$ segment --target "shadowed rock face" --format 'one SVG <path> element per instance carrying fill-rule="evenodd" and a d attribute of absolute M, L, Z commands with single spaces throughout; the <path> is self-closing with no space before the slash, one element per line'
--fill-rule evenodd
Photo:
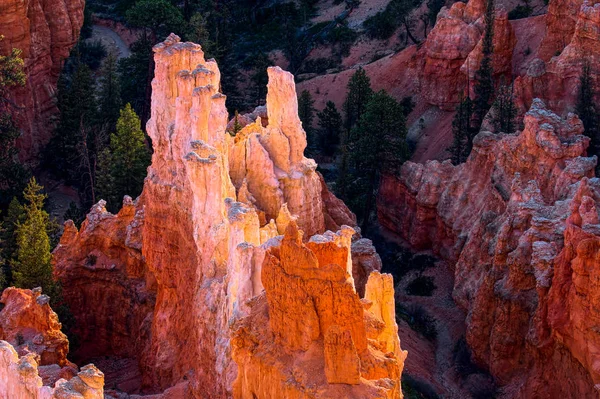
<path fill-rule="evenodd" d="M 400 350 L 393 313 L 392 277 L 366 281 L 369 273 L 382 265 L 369 240 L 356 239 L 356 262 L 352 262 L 353 235 L 356 218 L 327 188 L 317 171 L 315 162 L 303 156 L 307 141 L 297 114 L 297 101 L 292 75 L 278 68 L 270 68 L 267 104 L 268 125 L 264 126 L 259 118 L 248 124 L 233 138 L 226 131 L 228 120 L 224 95 L 219 92 L 221 74 L 214 60 L 206 60 L 199 44 L 183 43 L 174 34 L 154 48 L 156 64 L 151 115 L 147 128 L 155 149 L 142 194 L 135 202 L 126 196 L 122 210 L 116 216 L 107 212 L 102 201 L 93 208 L 79 231 L 69 221 L 54 257 L 56 277 L 63 283 L 64 296 L 76 318 L 85 342 L 80 352 L 82 358 L 105 354 L 138 359 L 145 389 L 156 393 L 174 386 L 179 397 L 229 398 L 235 391 L 246 397 L 250 392 L 234 382 L 249 358 L 238 364 L 232 357 L 231 327 L 254 310 L 251 304 L 265 297 L 263 265 L 271 264 L 271 252 L 287 241 L 282 236 L 286 229 L 298 227 L 314 240 L 332 240 L 317 256 L 326 256 L 321 266 L 340 271 L 335 279 L 352 303 L 337 300 L 334 293 L 321 293 L 323 304 L 329 303 L 329 313 L 349 314 L 364 328 L 348 330 L 348 325 L 336 321 L 336 328 L 312 331 L 310 338 L 320 342 L 321 354 L 312 355 L 317 363 L 326 366 L 331 379 L 317 381 L 326 391 L 351 379 L 365 398 L 401 397 L 399 380 L 405 354 Z M 278 376 L 292 369 L 310 375 L 308 365 L 303 366 L 282 346 L 280 355 L 288 360 L 266 377 L 275 384 Z M 315 397 L 305 387 L 285 383 L 279 386 L 282 398 Z M 348 377 L 341 366 L 346 359 L 359 359 L 367 362 Z M 261 338 L 272 339 L 278 330 L 259 323 Z M 306 269 L 304 277 L 319 276 L 320 268 Z M 356 293 L 353 275 L 357 276 L 358 292 L 365 292 L 365 304 Z M 372 310 L 367 323 L 362 308 L 371 306 Z M 295 312 L 291 302 L 278 310 Z"/>
<path fill-rule="evenodd" d="M 51 118 L 57 111 L 53 98 L 61 69 L 73 46 L 77 42 L 83 21 L 84 0 L 5 0 L 0 5 L 0 35 L 4 35 L 4 40 L 0 42 L 0 53 L 5 56 L 14 48 L 22 49 L 27 79 L 26 87 L 14 89 L 11 94 L 13 102 L 24 109 L 17 112 L 17 123 L 23 132 L 17 143 L 21 150 L 20 156 L 25 160 L 33 159 L 48 141 L 52 132 Z"/>
<path fill-rule="evenodd" d="M 50 308 L 48 296 L 42 294 L 39 288 L 32 290 L 9 288 L 3 292 L 0 302 L 4 306 L 0 313 L 0 396 L 4 398 L 17 399 L 76 399 L 84 397 L 90 399 L 103 399 L 104 374 L 92 365 L 85 366 L 79 372 L 77 366 L 67 360 L 69 345 L 67 338 L 61 331 L 61 325 L 56 314 Z"/>
<path fill-rule="evenodd" d="M 589 324 L 599 318 L 595 282 L 597 278 L 593 262 L 600 233 L 596 206 L 600 200 L 600 182 L 593 174 L 597 159 L 585 157 L 589 139 L 584 136 L 581 122 L 573 114 L 564 120 L 548 110 L 541 101 L 535 100 L 525 119 L 525 130 L 515 135 L 499 135 L 483 132 L 476 137 L 473 152 L 465 164 L 453 167 L 449 162 L 405 163 L 399 179 L 388 177 L 381 187 L 378 208 L 381 223 L 405 238 L 416 247 L 432 249 L 455 264 L 454 300 L 467 310 L 467 340 L 477 361 L 486 367 L 516 397 L 595 397 L 594 384 L 600 383 L 600 373 L 596 366 L 600 338 Z"/>

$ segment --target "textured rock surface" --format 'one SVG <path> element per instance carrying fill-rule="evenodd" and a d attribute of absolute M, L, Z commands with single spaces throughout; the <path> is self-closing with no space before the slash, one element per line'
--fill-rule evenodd
<path fill-rule="evenodd" d="M 600 2 L 593 0 L 567 2 L 568 6 L 559 1 L 551 3 L 550 12 L 553 8 L 552 4 L 560 3 L 569 16 L 560 14 L 556 18 L 549 12 L 547 32 L 544 43 L 563 43 L 556 51 L 562 50 L 559 55 L 550 58 L 545 55 L 546 47 L 539 48 L 539 58 L 532 61 L 526 74 L 517 78 L 515 82 L 515 102 L 521 113 L 525 112 L 531 104 L 534 98 L 542 98 L 553 111 L 563 115 L 574 110 L 580 84 L 579 80 L 584 63 L 588 62 L 591 68 L 591 75 L 596 88 L 600 86 Z M 552 38 L 553 26 L 573 30 L 563 42 L 556 38 Z M 554 17 L 559 20 L 553 25 Z M 572 11 L 576 5 L 578 12 Z M 577 15 L 576 23 L 572 20 Z"/>
<path fill-rule="evenodd" d="M 4 35 L 4 40 L 0 44 L 0 54 L 7 54 L 14 48 L 22 49 L 27 79 L 26 87 L 16 89 L 12 94 L 14 102 L 24 109 L 18 113 L 17 122 L 24 132 L 17 143 L 21 149 L 21 157 L 28 159 L 36 155 L 50 137 L 52 124 L 51 120 L 56 111 L 52 98 L 56 89 L 56 85 L 64 60 L 68 56 L 73 45 L 77 42 L 83 21 L 84 0 L 8 0 L 0 2 L 0 35 Z"/>
<path fill-rule="evenodd" d="M 540 47 L 538 55 L 543 61 L 547 62 L 553 57 L 561 53 L 564 48 L 570 43 L 575 30 L 580 9 L 584 1 L 582 0 L 551 0 L 549 3 L 548 12 L 546 15 L 546 33 Z"/>
<path fill-rule="evenodd" d="M 361 300 L 354 288 L 351 276 L 350 245 L 353 230 L 345 227 L 340 232 L 314 236 L 305 244 L 295 223 L 290 223 L 280 245 L 270 247 L 267 251 L 262 270 L 262 280 L 266 293 L 252 299 L 249 316 L 239 321 L 233 339 L 233 357 L 238 365 L 238 375 L 234 388 L 234 398 L 332 398 L 336 397 L 377 398 L 401 398 L 400 378 L 406 353 L 401 350 L 396 326 L 392 276 L 372 273 L 367 284 L 365 299 Z M 290 387 L 289 380 L 295 380 L 294 387 Z"/>
<path fill-rule="evenodd" d="M 443 109 L 452 110 L 459 101 L 461 94 L 465 92 L 468 84 L 467 77 L 472 81 L 481 61 L 482 55 L 482 37 L 485 26 L 483 16 L 485 9 L 485 2 L 480 0 L 470 0 L 467 4 L 460 2 L 456 2 L 449 8 L 443 8 L 438 17 L 436 24 L 429 35 L 422 49 L 416 53 L 416 58 L 415 62 L 419 71 L 420 91 L 428 103 L 438 106 Z M 510 78 L 512 70 L 512 55 L 516 40 L 513 28 L 508 19 L 507 13 L 502 7 L 495 11 L 494 34 L 494 53 L 492 59 L 495 77 L 499 79 L 504 76 Z"/>
<path fill-rule="evenodd" d="M 513 397 L 596 397 L 595 386 L 600 380 L 598 351 L 600 340 L 592 325 L 599 316 L 596 301 L 595 244 L 600 233 L 596 205 L 600 199 L 600 181 L 592 176 L 597 159 L 585 157 L 589 139 L 582 135 L 582 123 L 572 114 L 565 120 L 547 110 L 542 101 L 536 100 L 525 117 L 525 129 L 517 135 L 494 135 L 484 131 L 476 137 L 473 152 L 465 164 L 454 166 L 448 163 L 429 162 L 424 165 L 405 163 L 399 181 L 389 177 L 381 188 L 378 206 L 380 221 L 418 247 L 432 249 L 446 259 L 455 263 L 454 299 L 467 311 L 467 340 L 478 362 L 487 367 Z"/>
<path fill-rule="evenodd" d="M 92 365 L 85 366 L 78 373 L 77 366 L 67 360 L 69 345 L 67 338 L 61 331 L 61 324 L 49 304 L 49 297 L 42 295 L 40 289 L 29 290 L 9 288 L 4 291 L 0 300 L 4 307 L 0 312 L 0 397 L 14 399 L 42 399 L 50 398 L 73 399 L 81 398 L 92 399 L 103 399 L 104 375 Z"/>
<path fill-rule="evenodd" d="M 332 260 L 343 265 L 349 277 L 355 267 L 364 287 L 368 271 L 381 269 L 371 242 L 358 240 L 360 252 L 354 265 L 349 251 L 354 230 L 341 224 L 355 224 L 355 218 L 345 205 L 331 194 L 317 172 L 315 162 L 303 156 L 306 138 L 297 114 L 297 100 L 292 75 L 277 68 L 270 68 L 267 104 L 268 123 L 264 126 L 259 114 L 234 137 L 226 133 L 228 117 L 225 107 L 225 96 L 219 93 L 220 73 L 214 60 L 205 60 L 200 45 L 180 42 L 174 34 L 154 48 L 156 64 L 151 118 L 146 127 L 155 148 L 142 195 L 135 203 L 128 197 L 118 215 L 107 213 L 102 201 L 94 207 L 79 231 L 69 222 L 54 257 L 57 277 L 63 282 L 65 297 L 81 327 L 81 333 L 88 344 L 82 350 L 82 357 L 108 353 L 128 357 L 133 355 L 139 362 L 145 391 L 164 391 L 165 397 L 176 391 L 182 397 L 230 398 L 239 367 L 231 358 L 230 326 L 253 311 L 252 304 L 263 292 L 262 267 L 270 247 L 278 247 L 285 229 L 298 225 L 309 235 L 318 234 L 337 236 L 324 228 L 342 229 L 343 245 Z M 403 363 L 398 343 L 393 368 L 382 370 L 379 365 L 392 362 L 372 360 L 373 370 L 361 371 L 361 375 L 391 386 L 381 389 L 399 394 L 399 378 Z M 285 384 L 285 398 L 303 397 L 295 384 Z M 345 305 L 330 298 L 333 312 L 347 312 Z M 350 277 L 344 289 L 360 304 Z M 347 339 L 346 332 L 329 335 L 329 342 Z M 347 354 L 330 345 L 330 360 L 336 353 L 345 358 Z M 298 371 L 312 376 L 309 365 L 299 365 Z M 92 309 L 93 301 L 110 301 Z M 288 369 L 285 364 L 272 372 L 281 373 Z M 101 298 L 100 287 L 106 287 L 107 295 Z M 317 361 L 325 362 L 323 349 Z M 266 323 L 256 327 L 266 329 Z"/>

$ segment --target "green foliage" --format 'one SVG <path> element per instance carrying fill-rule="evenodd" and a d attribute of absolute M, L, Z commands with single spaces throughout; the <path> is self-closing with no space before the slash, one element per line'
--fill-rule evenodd
<path fill-rule="evenodd" d="M 429 315 L 423 307 L 419 305 L 404 306 L 400 304 L 396 304 L 396 317 L 403 320 L 408 324 L 410 328 L 417 332 L 430 341 L 435 341 L 438 335 L 435 318 Z"/>
<path fill-rule="evenodd" d="M 483 57 L 479 68 L 475 75 L 476 83 L 474 88 L 475 96 L 473 103 L 473 130 L 479 132 L 484 119 L 492 104 L 494 96 L 494 86 L 492 60 L 493 47 L 494 25 L 495 14 L 494 13 L 494 0 L 487 0 L 487 5 L 486 12 L 484 16 L 485 30 L 482 45 L 482 49 Z M 467 148 L 469 153 L 472 147 L 472 139 L 474 136 L 469 135 L 468 139 Z"/>
<path fill-rule="evenodd" d="M 496 132 L 512 133 L 516 132 L 515 119 L 517 115 L 517 110 L 514 102 L 512 85 L 508 86 L 503 84 L 498 90 L 497 96 L 493 105 L 493 116 L 492 123 Z"/>
<path fill-rule="evenodd" d="M 338 169 L 338 178 L 336 183 L 337 193 L 339 197 L 345 200 L 347 199 L 347 192 L 349 184 L 350 148 L 357 139 L 352 135 L 354 128 L 360 119 L 366 108 L 368 102 L 373 94 L 370 84 L 370 80 L 363 68 L 359 68 L 352 76 L 349 81 L 347 87 L 347 95 L 343 107 L 345 117 L 344 122 L 344 127 L 340 141 L 341 151 L 340 163 Z"/>
<path fill-rule="evenodd" d="M 94 41 L 79 41 L 75 48 L 73 50 L 73 54 L 78 60 L 80 62 L 86 65 L 95 72 L 101 65 L 103 60 L 108 54 L 106 49 L 102 43 L 98 40 Z"/>
<path fill-rule="evenodd" d="M 133 27 L 140 28 L 146 28 L 150 29 L 152 36 L 152 42 L 157 42 L 164 39 L 172 32 L 181 32 L 185 27 L 185 22 L 181 13 L 177 7 L 167 0 L 140 0 L 131 8 L 126 13 L 126 19 L 128 24 Z"/>
<path fill-rule="evenodd" d="M 509 20 L 514 20 L 521 19 L 529 17 L 533 12 L 533 8 L 528 4 L 524 4 L 526 5 L 519 5 L 509 12 L 508 15 Z"/>
<path fill-rule="evenodd" d="M 147 168 L 150 162 L 150 154 L 146 146 L 144 133 L 142 132 L 140 120 L 129 103 L 121 110 L 117 125 L 116 132 L 110 135 L 110 153 L 102 152 L 100 162 L 101 166 L 98 177 L 98 190 L 100 195 L 104 196 L 108 203 L 108 208 L 114 211 L 119 207 L 118 199 L 122 199 L 124 195 L 129 195 L 134 198 L 138 196 L 142 190 Z"/>
<path fill-rule="evenodd" d="M 250 81 L 251 85 L 250 89 L 251 97 L 251 103 L 254 107 L 256 106 L 263 105 L 266 98 L 268 78 L 267 69 L 268 67 L 274 65 L 266 53 L 258 52 L 247 58 L 243 64 L 250 72 Z"/>
<path fill-rule="evenodd" d="M 63 216 L 63 220 L 72 220 L 78 229 L 80 228 L 81 224 L 85 219 L 85 214 L 83 210 L 77 206 L 76 202 L 71 201 L 67 210 Z"/>
<path fill-rule="evenodd" d="M 43 208 L 46 195 L 42 193 L 42 188 L 32 177 L 24 192 L 25 203 L 24 208 L 24 220 L 16 224 L 16 256 L 11 263 L 14 282 L 15 286 L 29 289 L 41 286 L 44 292 L 51 293 L 55 291 L 55 286 L 52 276 L 52 271 L 50 247 L 50 242 L 47 231 L 49 220 L 49 215 Z"/>
<path fill-rule="evenodd" d="M 417 276 L 414 280 L 409 283 L 406 288 L 406 292 L 408 295 L 419 296 L 431 296 L 436 288 L 437 288 L 434 282 L 434 278 L 431 276 Z"/>
<path fill-rule="evenodd" d="M 384 40 L 390 38 L 399 26 L 403 24 L 408 28 L 409 20 L 409 15 L 415 8 L 421 4 L 421 0 L 391 0 L 384 10 L 366 19 L 363 23 L 363 27 L 370 38 L 375 39 L 380 39 Z"/>
<path fill-rule="evenodd" d="M 319 129 L 318 132 L 318 139 L 320 151 L 327 156 L 331 156 L 335 153 L 340 140 L 343 128 L 342 116 L 338 111 L 334 103 L 330 101 L 328 101 L 325 108 L 321 111 L 317 113 Z"/>
<path fill-rule="evenodd" d="M 580 82 L 576 106 L 576 111 L 584 126 L 584 133 L 591 139 L 588 151 L 589 155 L 600 156 L 600 115 L 594 99 L 596 88 L 592 77 L 590 64 L 587 60 L 583 66 L 582 73 L 580 77 Z"/>
<path fill-rule="evenodd" d="M 303 90 L 298 98 L 298 114 L 303 126 L 307 136 L 308 146 L 310 148 L 317 148 L 316 138 L 312 127 L 314 118 L 314 101 L 310 92 L 306 90 Z"/>
<path fill-rule="evenodd" d="M 233 137 L 235 137 L 239 131 L 243 128 L 240 122 L 239 121 L 239 114 L 237 110 L 236 110 L 234 114 L 234 122 L 232 128 L 227 132 Z"/>
<path fill-rule="evenodd" d="M 458 104 L 452 124 L 453 142 L 449 150 L 452 162 L 457 165 L 466 161 L 470 153 L 469 139 L 473 132 L 471 126 L 471 120 L 473 113 L 473 105 L 471 99 L 467 96 Z"/>
<path fill-rule="evenodd" d="M 119 115 L 119 111 L 122 105 L 119 78 L 117 68 L 117 59 L 113 54 L 109 54 L 104 63 L 99 81 L 100 89 L 99 87 L 98 99 L 100 115 L 103 124 L 106 124 L 109 129 L 113 130 Z"/>
<path fill-rule="evenodd" d="M 118 77 L 121 89 L 121 97 L 123 103 L 130 103 L 138 115 L 149 115 L 150 111 L 149 85 L 152 78 L 149 73 L 151 71 L 152 55 L 152 47 L 149 39 L 142 38 L 134 43 L 131 48 L 131 55 L 118 61 Z"/>
<path fill-rule="evenodd" d="M 352 194 L 350 203 L 358 217 L 362 217 L 362 226 L 363 230 L 367 227 L 372 213 L 376 191 L 382 174 L 387 173 L 396 174 L 408 155 L 406 140 L 407 128 L 402 106 L 383 90 L 372 95 L 369 100 L 357 126 L 353 128 L 352 137 L 356 137 L 356 141 L 349 145 L 351 168 L 351 188 Z"/>
<path fill-rule="evenodd" d="M 437 20 L 437 16 L 439 13 L 442 7 L 445 5 L 446 1 L 444 0 L 428 0 L 427 2 L 429 22 L 431 26 L 434 26 Z"/>
<path fill-rule="evenodd" d="M 405 399 L 439 399 L 439 397 L 435 391 L 432 386 L 421 380 L 413 377 L 403 372 L 402 379 L 402 389 Z"/>
<path fill-rule="evenodd" d="M 24 72 L 24 63 L 21 50 L 13 48 L 8 56 L 0 55 L 0 96 L 4 102 L 6 99 L 6 94 L 8 89 L 17 86 L 24 86 L 25 84 L 26 76 Z M 0 35 L 0 41 L 4 40 L 4 36 Z"/>

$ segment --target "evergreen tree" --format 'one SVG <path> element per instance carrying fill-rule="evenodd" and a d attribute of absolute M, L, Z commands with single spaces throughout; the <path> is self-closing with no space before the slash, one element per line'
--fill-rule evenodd
<path fill-rule="evenodd" d="M 514 102 L 512 85 L 501 85 L 493 105 L 493 116 L 492 123 L 496 132 L 513 133 L 516 131 L 515 123 L 515 119 L 517 115 L 517 111 Z"/>
<path fill-rule="evenodd" d="M 140 0 L 130 9 L 126 13 L 126 19 L 129 26 L 137 28 L 142 28 L 143 35 L 146 36 L 146 28 L 150 30 L 151 35 L 150 40 L 155 43 L 167 37 L 171 32 L 182 33 L 186 25 L 183 16 L 177 7 L 167 0 Z"/>
<path fill-rule="evenodd" d="M 14 285 L 20 288 L 33 288 L 41 286 L 44 292 L 51 294 L 57 291 L 52 277 L 52 271 L 50 247 L 50 242 L 47 232 L 49 216 L 43 208 L 46 195 L 41 193 L 42 188 L 32 177 L 24 192 L 25 203 L 24 208 L 24 221 L 17 223 L 16 232 L 16 242 L 17 246 L 15 259 L 11 262 Z"/>
<path fill-rule="evenodd" d="M 154 66 L 152 48 L 151 42 L 147 39 L 142 38 L 131 45 L 131 56 L 119 60 L 118 65 L 118 75 L 121 91 L 122 103 L 130 103 L 139 116 L 140 114 L 143 124 L 149 119 L 151 103 L 151 83 L 153 70 Z"/>
<path fill-rule="evenodd" d="M 227 132 L 233 137 L 235 137 L 239 131 L 243 128 L 240 122 L 239 121 L 239 114 L 237 110 L 236 110 L 234 114 L 234 122 L 232 128 Z"/>
<path fill-rule="evenodd" d="M 350 146 L 352 169 L 352 184 L 350 188 L 353 195 L 350 202 L 356 212 L 362 219 L 361 227 L 364 231 L 368 225 L 374 207 L 376 194 L 380 183 L 381 175 L 385 173 L 397 174 L 401 166 L 408 156 L 408 149 L 406 143 L 407 128 L 402 106 L 393 98 L 382 90 L 372 95 L 353 133 L 357 138 L 355 145 Z"/>
<path fill-rule="evenodd" d="M 339 143 L 341 134 L 343 127 L 342 116 L 338 111 L 334 103 L 328 100 L 325 107 L 322 111 L 317 113 L 319 128 L 319 144 L 321 151 L 324 155 L 331 156 L 335 153 L 336 148 Z"/>
<path fill-rule="evenodd" d="M 589 155 L 600 156 L 600 118 L 599 111 L 596 106 L 594 100 L 595 88 L 591 73 L 591 68 L 590 64 L 587 60 L 583 66 L 582 73 L 580 77 L 580 84 L 576 106 L 576 111 L 584 126 L 584 133 L 591 139 L 588 151 Z"/>
<path fill-rule="evenodd" d="M 476 73 L 475 80 L 476 80 L 474 90 L 475 97 L 473 101 L 473 133 L 469 135 L 468 146 L 469 153 L 472 146 L 472 141 L 474 137 L 479 131 L 486 115 L 490 109 L 494 96 L 494 86 L 492 61 L 495 11 L 494 0 L 487 0 L 487 5 L 484 19 L 485 29 L 482 46 L 482 53 L 483 55 L 479 69 Z"/>
<path fill-rule="evenodd" d="M 301 121 L 302 121 L 302 125 L 306 133 L 309 148 L 315 148 L 317 145 L 314 135 L 312 124 L 313 122 L 315 109 L 314 108 L 314 101 L 310 92 L 306 90 L 303 90 L 300 95 L 298 99 L 298 114 Z"/>
<path fill-rule="evenodd" d="M 373 94 L 373 91 L 370 85 L 370 80 L 363 68 L 359 68 L 350 79 L 347 86 L 348 93 L 345 101 L 343 105 L 343 109 L 345 116 L 344 127 L 340 141 L 341 152 L 340 163 L 338 169 L 338 178 L 336 184 L 337 195 L 343 199 L 347 199 L 347 195 L 349 158 L 350 154 L 349 147 L 353 145 L 355 138 L 353 134 L 354 128 L 356 126 L 365 110 L 368 102 Z"/>
<path fill-rule="evenodd" d="M 450 147 L 451 159 L 455 165 L 465 162 L 470 153 L 469 142 L 469 137 L 471 133 L 471 125 L 470 125 L 473 112 L 473 105 L 469 96 L 465 96 L 458 105 L 456 111 L 452 124 L 453 140 L 452 146 Z"/>
<path fill-rule="evenodd" d="M 13 103 L 8 94 L 10 89 L 25 85 L 26 77 L 24 70 L 24 62 L 21 56 L 21 51 L 17 49 L 12 49 L 11 54 L 4 56 L 0 56 L 0 209 L 5 209 L 12 197 L 20 194 L 25 186 L 29 173 L 18 160 L 18 150 L 16 147 L 16 140 L 19 136 L 20 132 L 13 120 L 12 113 L 19 107 Z M 1 42 L 4 36 L 0 36 Z"/>
<path fill-rule="evenodd" d="M 100 85 L 99 96 L 99 105 L 100 115 L 104 124 L 112 131 L 116 127 L 116 122 L 119 116 L 119 112 L 122 106 L 119 79 L 117 69 L 117 59 L 111 52 L 107 57 L 104 62 L 99 81 Z"/>
<path fill-rule="evenodd" d="M 145 143 L 145 136 L 141 129 L 140 119 L 133 110 L 130 104 L 127 104 L 120 114 L 117 124 L 116 133 L 111 134 L 110 141 L 110 155 L 103 153 L 102 157 L 110 158 L 109 163 L 104 158 L 100 162 L 105 169 L 101 169 L 99 178 L 102 182 L 99 186 L 105 191 L 100 193 L 113 201 L 109 205 L 113 210 L 118 207 L 117 199 L 122 199 L 124 195 L 129 195 L 135 198 L 140 194 L 142 190 L 147 168 L 150 162 L 150 155 Z"/>

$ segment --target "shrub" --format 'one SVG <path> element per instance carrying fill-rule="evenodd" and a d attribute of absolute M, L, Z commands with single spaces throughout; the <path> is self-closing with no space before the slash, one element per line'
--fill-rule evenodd
<path fill-rule="evenodd" d="M 405 399 L 438 399 L 439 397 L 431 385 L 428 384 L 424 381 L 406 374 L 402 374 L 402 389 Z"/>
<path fill-rule="evenodd" d="M 91 70 L 97 70 L 100 66 L 103 59 L 107 56 L 107 51 L 103 44 L 98 40 L 93 41 L 80 41 L 76 48 L 76 54 L 81 62 L 87 65 Z"/>
<path fill-rule="evenodd" d="M 392 36 L 398 26 L 396 21 L 392 13 L 386 9 L 366 19 L 363 23 L 363 27 L 370 38 L 383 40 L 388 39 Z"/>
<path fill-rule="evenodd" d="M 437 330 L 434 318 L 428 314 L 422 306 L 416 305 L 410 305 L 406 307 L 398 303 L 396 311 L 396 316 L 401 319 L 407 322 L 411 329 L 419 333 L 428 340 L 433 341 L 437 338 Z"/>
<path fill-rule="evenodd" d="M 431 296 L 434 290 L 437 288 L 434 282 L 434 278 L 430 276 L 417 276 L 414 280 L 410 282 L 406 288 L 406 292 L 408 295 L 419 296 Z"/>
<path fill-rule="evenodd" d="M 525 18 L 529 17 L 532 14 L 533 10 L 531 6 L 527 5 L 518 5 L 517 7 L 509 12 L 508 15 L 509 20 L 513 20 Z"/>

